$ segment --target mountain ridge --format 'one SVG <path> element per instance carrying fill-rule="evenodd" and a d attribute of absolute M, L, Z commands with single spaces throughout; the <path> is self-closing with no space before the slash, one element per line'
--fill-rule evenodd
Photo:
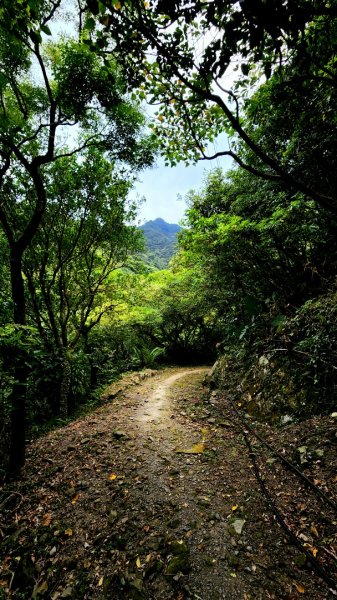
<path fill-rule="evenodd" d="M 167 222 L 159 217 L 153 220 L 150 220 L 139 226 L 143 233 L 146 241 L 146 250 L 143 256 L 146 261 L 158 269 L 165 269 L 168 265 L 177 248 L 177 240 L 178 234 L 181 230 L 181 227 L 177 224 Z"/>

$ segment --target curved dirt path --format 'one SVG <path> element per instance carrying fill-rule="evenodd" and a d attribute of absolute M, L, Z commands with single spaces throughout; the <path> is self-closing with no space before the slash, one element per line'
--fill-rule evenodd
<path fill-rule="evenodd" d="M 153 377 L 129 388 L 93 413 L 32 443 L 23 478 L 14 491 L 22 496 L 8 518 L 12 533 L 4 545 L 1 584 L 7 598 L 93 599 L 136 600 L 262 600 L 275 598 L 320 600 L 329 596 L 309 571 L 304 573 L 296 565 L 294 550 L 288 546 L 261 498 L 240 435 L 223 411 L 215 392 L 211 394 L 201 385 L 208 368 L 174 369 L 159 372 Z M 194 449 L 196 444 L 200 453 L 178 452 Z M 302 589 L 310 591 L 303 597 Z"/>
<path fill-rule="evenodd" d="M 148 423 L 150 427 L 154 424 L 160 423 L 162 425 L 166 422 L 168 417 L 172 416 L 172 412 L 174 408 L 171 401 L 169 392 L 173 384 L 183 377 L 192 377 L 199 374 L 206 374 L 210 369 L 206 368 L 193 369 L 183 370 L 173 374 L 165 378 L 162 383 L 156 385 L 154 390 L 146 400 L 138 406 L 136 419 L 143 423 Z"/>

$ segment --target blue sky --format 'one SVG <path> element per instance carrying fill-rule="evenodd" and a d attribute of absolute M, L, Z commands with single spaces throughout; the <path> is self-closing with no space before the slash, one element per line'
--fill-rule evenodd
<path fill-rule="evenodd" d="M 203 180 L 207 172 L 216 167 L 220 166 L 227 170 L 231 167 L 232 161 L 226 158 L 220 160 L 207 162 L 202 161 L 195 165 L 185 167 L 183 163 L 175 167 L 165 167 L 163 159 L 158 159 L 156 166 L 143 172 L 139 176 L 139 180 L 130 196 L 132 198 L 144 196 L 146 200 L 141 206 L 139 212 L 139 217 L 142 223 L 159 217 L 170 223 L 178 223 L 183 216 L 186 206 L 184 199 L 189 190 L 198 190 L 202 186 Z"/>

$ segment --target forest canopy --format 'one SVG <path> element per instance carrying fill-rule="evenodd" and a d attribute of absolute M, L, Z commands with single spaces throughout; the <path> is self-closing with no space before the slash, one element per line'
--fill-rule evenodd
<path fill-rule="evenodd" d="M 298 418 L 333 409 L 336 380 L 336 331 L 335 318 L 336 276 L 336 53 L 337 2 L 295 1 L 153 2 L 111 0 L 70 3 L 60 1 L 4 1 L 0 9 L 0 237 L 1 267 L 0 313 L 1 421 L 4 469 L 16 474 L 24 462 L 26 432 L 36 432 L 48 424 L 65 422 L 81 406 L 99 401 L 101 388 L 123 372 L 160 363 L 209 363 L 219 357 L 230 386 L 240 390 L 247 407 L 263 418 L 277 419 L 290 411 Z M 187 209 L 177 251 L 168 268 L 160 270 L 145 262 L 142 235 L 136 224 L 137 206 L 128 196 L 139 171 L 152 165 L 157 152 L 171 165 L 231 157 L 234 165 L 227 174 L 214 163 L 201 188 L 187 193 Z M 156 105 L 156 114 L 145 115 L 145 103 Z M 56 33 L 67 18 L 66 34 Z"/>

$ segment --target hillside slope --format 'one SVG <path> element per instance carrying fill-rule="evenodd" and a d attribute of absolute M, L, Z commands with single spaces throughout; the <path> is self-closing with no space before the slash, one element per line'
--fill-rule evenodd
<path fill-rule="evenodd" d="M 159 269 L 163 269 L 167 267 L 170 260 L 175 252 L 177 244 L 177 234 L 181 229 L 180 225 L 167 223 L 166 221 L 161 218 L 157 218 L 157 219 L 146 222 L 139 228 L 143 231 L 146 241 L 146 250 L 144 254 L 144 260 L 148 263 Z"/>

